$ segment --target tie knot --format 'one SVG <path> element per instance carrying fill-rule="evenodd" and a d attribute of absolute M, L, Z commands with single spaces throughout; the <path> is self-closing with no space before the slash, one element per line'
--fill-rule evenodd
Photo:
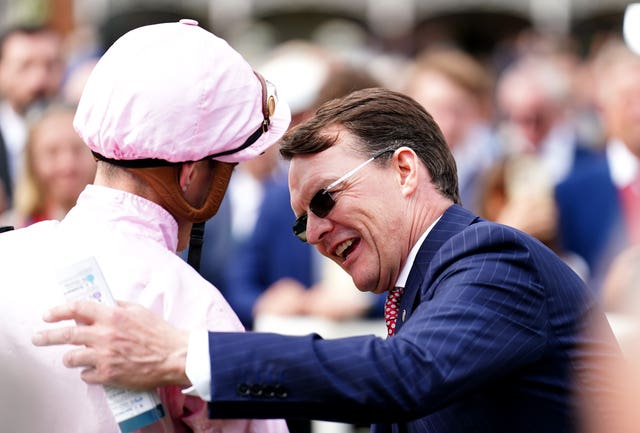
<path fill-rule="evenodd" d="M 395 331 L 400 299 L 404 291 L 404 287 L 396 287 L 388 291 L 386 300 L 385 305 L 385 320 L 389 336 L 394 335 Z"/>

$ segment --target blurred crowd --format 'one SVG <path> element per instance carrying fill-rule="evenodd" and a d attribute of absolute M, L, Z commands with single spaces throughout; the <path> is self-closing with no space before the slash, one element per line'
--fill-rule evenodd
<path fill-rule="evenodd" d="M 437 120 L 456 160 L 463 205 L 485 218 L 522 229 L 552 249 L 601 296 L 611 314 L 624 314 L 637 282 L 628 265 L 640 232 L 640 130 L 640 82 L 634 78 L 640 67 L 640 57 L 631 51 L 617 34 L 603 38 L 585 55 L 579 55 L 573 42 L 527 31 L 501 46 L 499 55 L 478 57 L 450 43 L 431 46 L 409 58 L 379 52 L 367 44 L 350 50 L 320 41 L 299 40 L 284 42 L 268 53 L 254 66 L 276 85 L 280 96 L 291 104 L 294 124 L 306 118 L 323 102 L 363 87 L 382 86 L 406 93 L 423 105 Z M 248 328 L 259 314 L 314 315 L 336 319 L 380 316 L 382 309 L 377 299 L 346 289 L 351 283 L 309 248 L 289 236 L 291 219 L 286 182 L 286 169 L 276 156 L 268 155 L 254 162 L 271 168 L 264 170 L 243 166 L 232 182 L 227 200 L 230 240 L 223 253 L 209 259 L 211 269 L 218 266 L 222 273 L 209 279 L 221 288 Z M 221 215 L 208 223 L 212 226 L 223 224 Z"/>
<path fill-rule="evenodd" d="M 640 170 L 640 59 L 616 34 L 602 39 L 580 54 L 572 41 L 526 31 L 500 46 L 500 53 L 479 58 L 449 42 L 431 46 L 409 58 L 382 52 L 364 44 L 351 50 L 321 41 L 286 41 L 264 54 L 254 67 L 277 86 L 279 97 L 290 103 L 294 124 L 303 120 L 324 102 L 361 88 L 382 86 L 408 94 L 425 107 L 439 125 L 456 160 L 463 205 L 485 218 L 512 226 L 533 235 L 559 255 L 600 295 L 612 317 L 627 317 L 640 311 Z M 346 273 L 291 234 L 293 214 L 290 208 L 286 165 L 275 150 L 237 167 L 219 214 L 206 224 L 201 273 L 223 293 L 247 328 L 253 328 L 256 317 L 265 314 L 318 316 L 334 320 L 382 316 L 384 298 L 356 291 Z M 101 52 L 87 53 L 49 28 L 24 26 L 8 29 L 0 39 L 0 224 L 22 227 L 38 221 L 63 218 L 85 186 L 92 181 L 96 161 L 72 128 L 73 114 L 84 80 Z"/>

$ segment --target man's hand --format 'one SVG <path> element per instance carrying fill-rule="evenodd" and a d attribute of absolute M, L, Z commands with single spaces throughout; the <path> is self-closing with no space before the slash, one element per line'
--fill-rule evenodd
<path fill-rule="evenodd" d="M 78 301 L 55 307 L 44 314 L 45 322 L 58 322 L 64 320 L 74 320 L 80 325 L 40 331 L 33 336 L 32 341 L 37 346 L 69 344 L 86 346 L 66 353 L 63 359 L 64 365 L 68 367 L 84 367 L 80 377 L 87 383 L 107 384 L 132 389 L 148 389 L 171 384 L 188 386 L 190 383 L 185 373 L 186 357 L 189 337 L 188 332 L 176 329 L 148 310 L 138 305 L 122 302 L 116 307 L 108 307 L 92 301 Z"/>
<path fill-rule="evenodd" d="M 262 293 L 262 295 L 257 299 L 253 308 L 253 315 L 256 316 L 263 314 L 271 314 L 287 316 L 302 314 L 304 300 L 306 291 L 303 285 L 294 279 L 288 278 L 282 278 L 274 283 Z"/>

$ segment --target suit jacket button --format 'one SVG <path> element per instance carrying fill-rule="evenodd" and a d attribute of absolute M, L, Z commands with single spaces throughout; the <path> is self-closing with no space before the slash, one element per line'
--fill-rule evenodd
<path fill-rule="evenodd" d="M 288 397 L 288 393 L 285 387 L 281 385 L 277 385 L 276 387 L 275 385 L 275 393 L 276 397 L 280 398 L 284 398 Z"/>
<path fill-rule="evenodd" d="M 250 395 L 250 389 L 249 385 L 245 383 L 242 383 L 237 386 L 237 393 L 242 396 L 246 396 Z"/>
<path fill-rule="evenodd" d="M 276 391 L 274 386 L 270 385 L 265 385 L 263 389 L 265 397 L 272 398 L 276 396 Z"/>
<path fill-rule="evenodd" d="M 263 395 L 263 386 L 259 384 L 253 384 L 252 386 L 251 384 L 249 391 L 252 396 L 254 396 L 258 397 Z"/>

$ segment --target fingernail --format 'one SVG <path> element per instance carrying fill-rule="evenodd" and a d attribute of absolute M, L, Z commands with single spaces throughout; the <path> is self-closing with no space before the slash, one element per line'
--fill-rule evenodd
<path fill-rule="evenodd" d="M 38 332 L 39 333 L 35 333 L 32 337 L 32 344 L 36 345 L 37 346 L 41 345 L 44 343 L 44 339 L 42 333 Z"/>
<path fill-rule="evenodd" d="M 51 315 L 50 311 L 46 311 L 42 316 L 43 320 L 45 321 L 49 321 L 51 317 Z"/>

